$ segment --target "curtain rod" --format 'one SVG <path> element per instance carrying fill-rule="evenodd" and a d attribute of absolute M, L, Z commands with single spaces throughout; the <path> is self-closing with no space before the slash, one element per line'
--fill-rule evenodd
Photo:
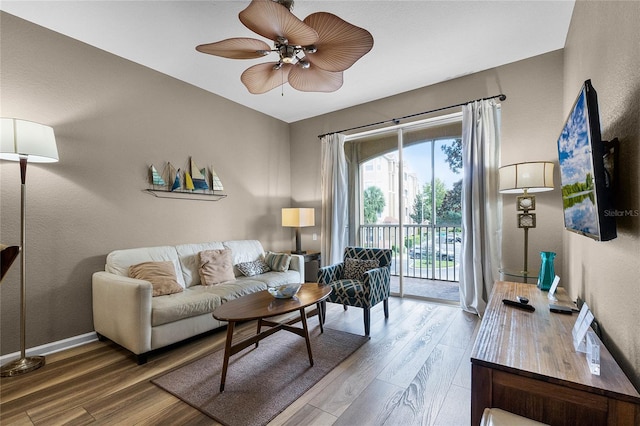
<path fill-rule="evenodd" d="M 341 130 L 330 132 L 324 134 L 318 135 L 318 138 L 321 138 L 327 135 L 336 133 L 340 133 L 353 130 L 389 123 L 399 124 L 401 120 L 435 112 L 441 111 L 447 109 L 463 106 L 469 103 L 479 101 L 487 100 L 497 98 L 501 101 L 506 101 L 506 95 L 500 94 L 462 103 L 445 107 L 434 109 L 429 111 L 421 112 L 401 117 L 363 125 Z"/>

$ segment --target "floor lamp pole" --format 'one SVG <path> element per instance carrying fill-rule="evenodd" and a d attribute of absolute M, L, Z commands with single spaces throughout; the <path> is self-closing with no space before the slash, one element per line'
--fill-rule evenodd
<path fill-rule="evenodd" d="M 21 255 L 21 264 L 20 269 L 21 283 L 20 336 L 20 358 L 10 362 L 2 366 L 0 372 L 0 376 L 4 377 L 20 375 L 32 371 L 41 367 L 45 364 L 45 356 L 40 356 L 26 357 L 26 268 L 25 245 L 26 223 L 25 217 L 26 207 L 26 179 L 27 157 L 20 155 L 21 185 L 21 229 L 20 233 Z"/>
<path fill-rule="evenodd" d="M 528 281 L 528 232 L 529 228 L 525 226 L 524 231 L 524 268 L 523 272 L 524 282 L 527 283 Z"/>

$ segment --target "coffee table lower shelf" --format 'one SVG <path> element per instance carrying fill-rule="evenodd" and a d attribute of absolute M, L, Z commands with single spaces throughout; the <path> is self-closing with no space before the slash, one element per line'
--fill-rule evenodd
<path fill-rule="evenodd" d="M 221 377 L 220 392 L 224 391 L 226 377 L 230 356 L 234 355 L 253 344 L 258 347 L 259 341 L 281 330 L 293 333 L 305 338 L 310 365 L 314 366 L 305 309 L 306 307 L 316 304 L 320 322 L 321 332 L 323 332 L 321 302 L 325 300 L 331 292 L 331 287 L 311 283 L 302 285 L 300 290 L 294 298 L 288 299 L 276 299 L 265 290 L 235 299 L 222 305 L 214 310 L 213 315 L 216 319 L 228 322 L 228 326 L 225 347 L 223 366 Z M 233 335 L 236 321 L 258 320 L 256 335 L 233 344 Z M 301 318 L 282 322 L 277 322 L 266 320 L 267 318 L 290 313 L 298 310 Z M 291 326 L 298 321 L 302 321 L 302 328 Z M 271 327 L 262 331 L 263 326 Z"/>

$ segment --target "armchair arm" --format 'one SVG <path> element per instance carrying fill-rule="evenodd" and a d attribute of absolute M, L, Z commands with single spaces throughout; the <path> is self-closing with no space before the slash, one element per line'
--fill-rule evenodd
<path fill-rule="evenodd" d="M 151 350 L 151 331 L 152 285 L 147 281 L 130 278 L 106 272 L 95 272 L 92 278 L 92 294 L 94 327 L 96 332 L 104 336 L 137 354 L 142 354 Z"/>
<path fill-rule="evenodd" d="M 363 285 L 364 289 L 364 296 L 369 306 L 373 306 L 383 300 L 388 298 L 390 294 L 390 267 L 380 267 L 366 271 L 364 275 Z"/>
<path fill-rule="evenodd" d="M 343 275 L 344 263 L 338 263 L 336 264 L 319 268 L 318 273 L 318 283 L 325 285 L 329 284 L 334 281 L 341 279 Z"/>

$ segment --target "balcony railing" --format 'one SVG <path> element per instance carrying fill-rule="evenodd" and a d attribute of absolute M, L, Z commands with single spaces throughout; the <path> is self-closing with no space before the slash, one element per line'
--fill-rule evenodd
<path fill-rule="evenodd" d="M 461 231 L 459 227 L 423 225 L 404 225 L 404 241 L 400 241 L 400 225 L 360 225 L 360 244 L 365 247 L 389 248 L 393 250 L 391 269 L 391 274 L 398 276 L 400 272 L 401 252 L 402 252 L 403 275 L 407 277 L 459 282 L 459 264 L 461 249 Z"/>

